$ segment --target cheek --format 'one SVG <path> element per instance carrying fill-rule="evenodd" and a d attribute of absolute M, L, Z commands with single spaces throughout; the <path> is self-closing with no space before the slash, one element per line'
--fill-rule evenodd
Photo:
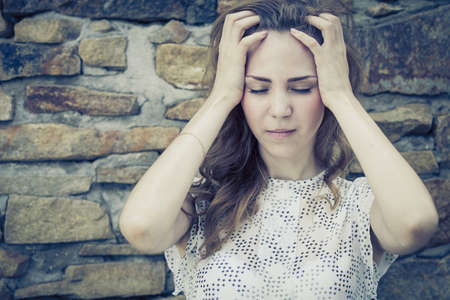
<path fill-rule="evenodd" d="M 253 125 L 258 123 L 257 121 L 261 113 L 260 111 L 261 109 L 255 101 L 251 97 L 245 96 L 244 96 L 241 102 L 241 105 L 246 119 L 248 124 L 253 131 Z"/>
<path fill-rule="evenodd" d="M 304 110 L 305 115 L 310 119 L 311 123 L 316 124 L 317 124 L 318 122 L 319 126 L 323 118 L 325 108 L 323 103 L 320 97 L 320 95 L 316 95 L 309 101 L 307 106 L 303 108 Z"/>

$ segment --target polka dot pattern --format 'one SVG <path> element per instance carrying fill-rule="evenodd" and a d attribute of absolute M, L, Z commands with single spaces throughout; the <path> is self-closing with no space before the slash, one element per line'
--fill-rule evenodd
<path fill-rule="evenodd" d="M 333 212 L 325 198 L 313 199 L 317 195 L 323 195 L 333 203 L 332 196 L 323 179 L 325 170 L 308 180 L 286 180 L 270 178 L 267 186 L 257 198 L 260 208 L 258 212 L 239 226 L 220 250 L 205 260 L 199 260 L 198 249 L 204 240 L 204 219 L 202 215 L 192 227 L 186 249 L 186 254 L 182 259 L 175 245 L 165 250 L 164 254 L 169 267 L 173 273 L 175 285 L 173 296 L 183 292 L 188 300 L 195 299 L 369 299 L 376 299 L 377 283 L 398 256 L 385 251 L 378 265 L 374 262 L 370 234 L 370 208 L 373 201 L 373 194 L 365 177 L 358 178 L 352 182 L 339 177 L 333 182 L 340 188 L 342 196 L 340 205 Z M 195 207 L 199 212 L 208 207 L 208 202 L 204 201 Z"/>

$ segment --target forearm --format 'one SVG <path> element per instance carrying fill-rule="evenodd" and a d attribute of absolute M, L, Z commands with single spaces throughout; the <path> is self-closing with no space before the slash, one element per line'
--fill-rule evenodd
<path fill-rule="evenodd" d="M 213 142 L 231 109 L 220 99 L 210 97 L 184 128 L 183 131 L 191 133 L 201 140 L 203 148 L 197 139 L 189 135 L 179 135 L 165 150 L 141 178 L 131 192 L 121 214 L 120 220 L 122 231 L 135 232 L 146 230 L 145 236 L 151 236 L 152 230 L 160 234 L 164 234 L 170 229 L 179 213 L 194 178 L 198 171 L 200 166 L 204 159 L 203 151 L 207 151 Z"/>
<path fill-rule="evenodd" d="M 341 96 L 342 101 L 336 101 L 335 106 L 330 108 L 334 114 L 338 122 L 349 142 L 370 184 L 387 226 L 392 230 L 392 234 L 397 237 L 404 236 L 419 227 L 432 231 L 437 224 L 438 218 L 437 212 L 432 199 L 428 191 L 422 181 L 412 168 L 400 154 L 353 95 Z"/>

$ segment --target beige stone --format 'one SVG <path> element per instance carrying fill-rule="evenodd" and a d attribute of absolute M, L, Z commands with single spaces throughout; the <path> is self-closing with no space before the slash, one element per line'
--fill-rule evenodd
<path fill-rule="evenodd" d="M 4 92 L 0 87 L 0 121 L 8 121 L 13 119 L 14 109 L 14 102 L 12 97 L 4 93 Z"/>
<path fill-rule="evenodd" d="M 438 173 L 439 171 L 439 167 L 432 151 L 417 151 L 415 152 L 404 152 L 400 153 L 416 172 L 419 174 Z M 350 172 L 355 173 L 364 173 L 358 161 L 354 160 L 350 166 Z"/>
<path fill-rule="evenodd" d="M 108 297 L 126 297 L 146 295 L 154 295 L 159 294 L 164 291 L 165 279 L 165 263 L 163 259 L 146 263 L 140 262 L 110 262 L 99 264 L 75 265 L 67 267 L 64 280 L 53 282 L 34 285 L 19 289 L 15 291 L 15 298 L 19 299 L 43 296 L 55 296 L 70 295 L 75 298 L 80 299 L 96 299 Z"/>
<path fill-rule="evenodd" d="M 107 20 L 100 20 L 98 21 L 93 21 L 90 25 L 91 30 L 95 32 L 99 32 L 104 33 L 112 30 L 112 26 L 110 22 Z"/>
<path fill-rule="evenodd" d="M 103 156 L 115 153 L 124 153 L 139 152 L 149 150 L 161 150 L 166 148 L 179 132 L 179 128 L 151 127 L 140 127 L 122 131 L 114 130 L 104 132 L 94 129 L 88 129 L 76 128 L 61 124 L 48 123 L 44 124 L 28 124 L 5 127 L 0 129 L 0 161 L 29 161 L 52 160 L 85 160 Z"/>
<path fill-rule="evenodd" d="M 149 255 L 138 250 L 129 244 L 86 244 L 80 249 L 79 254 L 81 256 L 100 256 L 121 255 Z"/>
<path fill-rule="evenodd" d="M 0 248 L 0 277 L 19 277 L 23 275 L 26 271 L 28 267 L 29 263 L 29 256 L 18 253 Z"/>
<path fill-rule="evenodd" d="M 366 11 L 366 15 L 377 18 L 397 13 L 405 9 L 400 6 L 396 5 L 392 5 L 385 3 L 379 3 L 374 6 L 367 9 Z"/>
<path fill-rule="evenodd" d="M 134 184 L 138 182 L 138 181 L 144 174 L 148 169 L 148 167 L 142 166 L 126 166 L 122 167 L 98 167 L 97 170 L 96 182 L 113 183 Z"/>
<path fill-rule="evenodd" d="M 184 26 L 183 23 L 175 20 L 171 20 L 163 27 L 159 30 L 149 35 L 149 41 L 155 43 L 181 43 L 185 41 L 188 37 L 190 33 Z"/>
<path fill-rule="evenodd" d="M 137 96 L 130 94 L 116 93 L 100 91 L 74 86 L 50 85 L 48 86 L 27 86 L 26 95 L 27 95 L 26 108 L 30 111 L 37 113 L 49 113 L 65 111 L 77 111 L 84 114 L 95 115 L 111 115 L 113 116 L 135 114 L 139 112 L 139 106 L 137 100 Z"/>
<path fill-rule="evenodd" d="M 91 201 L 52 197 L 42 198 L 33 196 L 15 195 L 10 195 L 7 208 L 5 222 L 5 242 L 13 244 L 48 243 L 52 243 L 69 242 L 113 238 L 114 236 L 111 231 L 109 218 L 104 209 L 98 204 Z"/>
<path fill-rule="evenodd" d="M 179 88 L 190 89 L 206 89 L 207 87 L 203 80 L 205 69 L 207 64 L 208 48 L 203 46 L 170 44 L 162 44 L 157 47 L 156 58 L 156 71 L 158 75 L 170 83 Z"/>
<path fill-rule="evenodd" d="M 0 194 L 18 194 L 48 196 L 53 196 L 77 194 L 89 191 L 93 178 L 89 176 L 58 175 L 50 176 L 31 174 L 9 174 L 3 175 L 0 175 Z"/>
<path fill-rule="evenodd" d="M 82 40 L 80 43 L 78 52 L 83 61 L 83 63 L 89 66 L 102 67 L 109 67 L 122 69 L 126 69 L 126 55 L 127 39 L 124 37 L 103 37 L 101 38 L 93 38 Z"/>
<path fill-rule="evenodd" d="M 429 105 L 423 104 L 409 104 L 404 106 L 400 106 L 392 110 L 384 112 L 370 113 L 370 115 L 392 142 L 399 140 L 403 136 L 412 133 L 426 133 L 430 131 L 433 117 Z"/>
<path fill-rule="evenodd" d="M 430 245 L 437 245 L 446 244 L 450 243 L 450 179 L 438 178 L 434 178 L 423 181 L 424 182 L 432 197 L 437 210 L 439 214 L 439 231 L 435 234 L 431 240 Z"/>
<path fill-rule="evenodd" d="M 82 22 L 65 19 L 39 19 L 25 18 L 14 26 L 15 33 L 14 40 L 18 42 L 53 43 L 60 43 L 69 40 L 75 39 L 80 35 Z"/>
<path fill-rule="evenodd" d="M 200 108 L 204 103 L 206 99 L 204 98 L 196 98 L 190 100 L 184 101 L 181 103 L 171 108 L 166 112 L 165 117 L 169 119 L 182 120 L 190 120 Z"/>

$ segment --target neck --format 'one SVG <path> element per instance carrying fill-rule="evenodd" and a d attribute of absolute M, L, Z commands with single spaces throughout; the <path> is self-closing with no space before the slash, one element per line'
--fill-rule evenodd
<path fill-rule="evenodd" d="M 268 169 L 269 176 L 275 178 L 293 180 L 304 180 L 313 177 L 322 171 L 321 167 L 314 155 L 313 149 L 306 149 L 303 151 L 299 151 L 296 158 L 278 157 L 272 155 L 260 149 L 260 153 Z"/>

